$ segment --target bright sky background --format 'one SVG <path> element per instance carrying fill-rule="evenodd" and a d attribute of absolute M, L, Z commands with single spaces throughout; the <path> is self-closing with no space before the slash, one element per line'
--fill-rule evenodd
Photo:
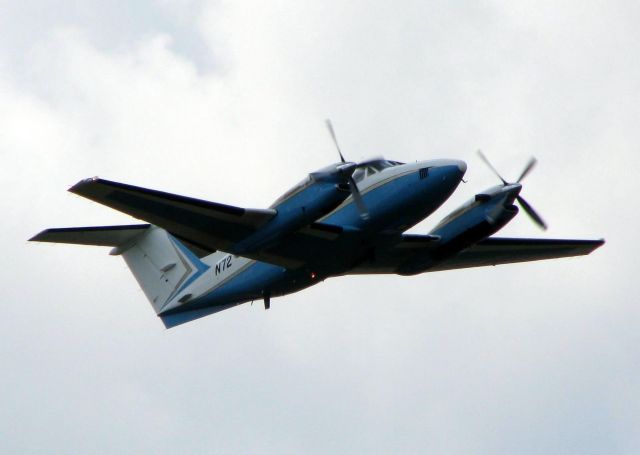
<path fill-rule="evenodd" d="M 0 362 L 0 452 L 27 454 L 394 453 L 499 454 L 632 454 L 640 452 L 640 311 L 638 305 L 638 174 L 640 167 L 640 5 L 631 1 L 273 1 L 142 0 L 135 2 L 98 1 L 0 0 L 0 166 L 3 268 Z M 515 178 L 532 154 L 540 163 L 525 182 L 523 194 L 551 225 L 542 233 L 521 213 L 500 235 L 607 239 L 608 243 L 590 257 L 417 276 L 340 278 L 273 302 L 271 311 L 248 304 L 166 331 L 121 259 L 108 256 L 107 249 L 29 243 L 25 240 L 46 227 L 131 223 L 131 218 L 64 191 L 80 179 L 95 176 L 241 206 L 265 207 L 307 173 L 338 159 L 322 121 L 331 116 L 345 156 L 354 160 L 381 154 L 400 162 L 445 157 L 468 162 L 467 181 L 437 213 L 413 230 L 424 233 L 448 212 L 497 180 L 474 154 L 481 147 L 507 178 Z"/>

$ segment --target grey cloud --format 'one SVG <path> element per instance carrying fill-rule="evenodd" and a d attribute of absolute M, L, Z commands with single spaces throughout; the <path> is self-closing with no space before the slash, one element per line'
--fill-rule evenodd
<path fill-rule="evenodd" d="M 636 216 L 632 196 L 638 191 L 637 114 L 637 8 L 625 2 L 482 4 L 435 2 L 232 3 L 177 1 L 128 5 L 124 11 L 112 3 L 82 3 L 69 10 L 50 2 L 7 4 L 2 16 L 9 38 L 0 45 L 0 108 L 4 230 L 1 244 L 5 253 L 0 382 L 0 449 L 9 453 L 207 453 L 216 452 L 249 453 L 635 453 L 640 445 L 635 427 L 640 411 L 637 356 Z M 517 174 L 530 154 L 540 158 L 539 166 L 527 180 L 523 193 L 550 222 L 550 233 L 541 234 L 521 215 L 501 235 L 607 237 L 608 244 L 588 258 L 418 276 L 340 278 L 274 302 L 269 313 L 249 304 L 169 331 L 163 330 L 124 264 L 101 249 L 26 244 L 27 237 L 48 226 L 124 223 L 129 218 L 64 192 L 79 179 L 94 175 L 238 205 L 264 206 L 307 172 L 336 158 L 321 120 L 332 116 L 344 151 L 355 159 L 380 153 L 406 161 L 442 156 L 466 159 L 469 182 L 416 231 L 421 231 L 476 192 L 496 182 L 473 154 L 481 146 L 508 177 Z"/>
<path fill-rule="evenodd" d="M 200 69 L 209 70 L 214 68 L 214 58 L 212 50 L 202 38 L 194 25 L 203 7 L 203 2 L 199 0 L 171 1 L 156 1 L 148 0 L 124 3 L 115 1 L 98 1 L 62 2 L 55 0 L 28 0 L 23 2 L 3 2 L 3 13 L 0 19 L 0 25 L 3 30 L 3 39 L 0 48 L 4 57 L 10 61 L 13 70 L 20 70 L 23 75 L 29 71 L 25 56 L 28 56 L 34 44 L 52 39 L 52 32 L 60 28 L 74 28 L 82 30 L 95 46 L 102 51 L 115 52 L 124 52 L 133 44 L 157 34 L 166 34 L 172 37 L 171 47 L 174 51 L 195 62 Z"/>

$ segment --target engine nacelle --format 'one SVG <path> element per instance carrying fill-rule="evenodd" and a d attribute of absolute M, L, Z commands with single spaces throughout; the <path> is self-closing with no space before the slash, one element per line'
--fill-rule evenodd
<path fill-rule="evenodd" d="M 309 178 L 286 193 L 270 207 L 277 211 L 277 215 L 270 221 L 256 232 L 232 247 L 231 253 L 239 255 L 268 248 L 288 235 L 309 225 L 330 212 L 341 204 L 350 195 L 349 186 L 333 182 L 319 181 Z"/>
<path fill-rule="evenodd" d="M 519 211 L 517 206 L 513 205 L 515 195 L 508 191 L 498 191 L 491 189 L 463 205 L 442 220 L 429 234 L 440 238 L 428 252 L 422 251 L 402 265 L 396 272 L 402 275 L 412 275 L 424 272 L 446 259 L 492 235 L 506 225 Z"/>

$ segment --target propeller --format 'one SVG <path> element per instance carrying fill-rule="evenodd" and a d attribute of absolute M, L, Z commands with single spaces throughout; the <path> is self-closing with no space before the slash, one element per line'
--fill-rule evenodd
<path fill-rule="evenodd" d="M 545 230 L 547 229 L 547 225 L 541 217 L 535 210 L 523 197 L 517 194 L 516 199 L 522 208 L 527 214 L 541 229 Z M 515 183 L 520 184 L 523 179 L 529 174 L 536 165 L 537 161 L 533 156 L 527 164 L 519 177 Z M 510 184 L 501 176 L 481 150 L 478 150 L 478 154 L 485 163 L 503 183 L 506 186 Z"/>
<path fill-rule="evenodd" d="M 349 189 L 362 219 L 365 220 L 369 219 L 369 212 L 353 177 L 353 173 L 357 169 L 365 166 L 371 162 L 377 160 L 377 158 L 367 160 L 362 162 L 356 163 L 347 162 L 344 157 L 341 151 L 330 119 L 326 119 L 325 122 L 340 157 L 341 161 L 344 165 L 353 164 L 353 167 L 348 174 L 347 182 L 348 182 Z"/>
<path fill-rule="evenodd" d="M 341 159 L 342 163 L 346 163 L 346 161 L 343 156 L 340 148 L 330 119 L 326 119 L 325 122 L 331 136 Z"/>

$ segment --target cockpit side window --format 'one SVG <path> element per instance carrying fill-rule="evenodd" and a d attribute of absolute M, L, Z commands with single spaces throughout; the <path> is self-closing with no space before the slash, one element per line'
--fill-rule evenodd
<path fill-rule="evenodd" d="M 353 174 L 352 176 L 355 182 L 357 183 L 361 181 L 365 178 L 365 173 L 364 169 L 360 168 L 358 168 Z"/>

